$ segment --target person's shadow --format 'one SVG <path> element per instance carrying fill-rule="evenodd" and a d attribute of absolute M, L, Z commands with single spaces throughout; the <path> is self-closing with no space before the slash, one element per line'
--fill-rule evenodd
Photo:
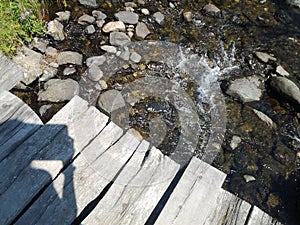
<path fill-rule="evenodd" d="M 76 219 L 78 212 L 74 188 L 73 177 L 74 168 L 72 162 L 74 155 L 73 139 L 69 137 L 66 125 L 45 125 L 29 124 L 16 120 L 8 120 L 0 125 L 0 225 L 13 224 L 70 224 Z"/>

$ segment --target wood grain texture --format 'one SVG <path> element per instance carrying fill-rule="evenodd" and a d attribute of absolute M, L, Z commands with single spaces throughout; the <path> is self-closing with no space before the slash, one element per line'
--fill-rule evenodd
<path fill-rule="evenodd" d="M 277 221 L 257 207 L 255 205 L 254 207 L 249 218 L 249 220 L 247 224 L 245 225 L 283 225 Z"/>

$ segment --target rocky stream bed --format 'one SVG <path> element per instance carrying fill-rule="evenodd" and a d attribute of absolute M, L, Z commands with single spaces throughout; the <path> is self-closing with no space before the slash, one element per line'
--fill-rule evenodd
<path fill-rule="evenodd" d="M 112 120 L 124 128 L 133 127 L 143 136 L 184 167 L 189 157 L 193 155 L 203 159 L 228 174 L 224 188 L 262 209 L 286 225 L 298 224 L 299 205 L 300 115 L 300 1 L 259 0 L 169 1 L 139 0 L 130 2 L 119 0 L 71 0 L 64 3 L 52 3 L 49 8 L 48 34 L 21 48 L 13 60 L 22 67 L 26 78 L 11 91 L 21 98 L 35 110 L 45 122 L 75 95 L 79 95 L 110 116 Z M 204 149 L 210 146 L 218 151 L 213 157 L 207 157 Z M 182 151 L 178 155 L 174 149 Z"/>

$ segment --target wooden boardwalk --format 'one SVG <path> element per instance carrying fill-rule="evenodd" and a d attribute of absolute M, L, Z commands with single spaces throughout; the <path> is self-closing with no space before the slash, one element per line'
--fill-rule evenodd
<path fill-rule="evenodd" d="M 164 155 L 154 147 L 150 147 L 148 142 L 142 140 L 131 131 L 125 131 L 110 121 L 108 117 L 79 97 L 75 97 L 50 120 L 47 124 L 43 124 L 34 112 L 18 98 L 6 91 L 0 91 L 0 220 L 0 225 L 13 224 L 27 225 L 34 224 L 83 224 L 92 225 L 131 224 L 135 225 L 146 224 L 169 225 L 173 224 L 204 225 L 263 225 L 280 224 L 262 211 L 221 188 L 225 178 L 226 174 L 196 158 L 192 158 L 187 168 L 181 170 L 179 165 Z"/>

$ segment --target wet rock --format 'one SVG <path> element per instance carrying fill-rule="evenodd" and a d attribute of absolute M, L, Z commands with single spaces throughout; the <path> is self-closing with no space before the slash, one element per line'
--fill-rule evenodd
<path fill-rule="evenodd" d="M 130 24 L 137 24 L 138 22 L 139 17 L 138 14 L 132 12 L 126 11 L 121 11 L 119 12 L 115 14 L 114 14 L 117 19 L 125 23 Z"/>
<path fill-rule="evenodd" d="M 141 22 L 139 22 L 136 27 L 135 32 L 136 38 L 141 40 L 145 38 L 145 37 L 151 33 L 147 27 L 145 23 Z"/>
<path fill-rule="evenodd" d="M 284 165 L 292 163 L 295 161 L 295 155 L 294 151 L 283 144 L 281 143 L 279 143 L 273 151 L 274 157 L 276 160 Z"/>
<path fill-rule="evenodd" d="M 138 4 L 141 5 L 145 5 L 145 1 L 143 0 L 138 0 Z"/>
<path fill-rule="evenodd" d="M 272 208 L 273 208 L 277 207 L 280 203 L 280 199 L 279 196 L 272 193 L 268 196 L 267 203 L 267 205 Z"/>
<path fill-rule="evenodd" d="M 125 24 L 121 21 L 113 21 L 111 22 L 110 22 L 104 25 L 102 29 L 103 31 L 103 32 L 107 33 L 117 31 L 125 31 L 126 27 L 125 29 Z"/>
<path fill-rule="evenodd" d="M 99 66 L 103 64 L 106 60 L 106 57 L 103 55 L 99 56 L 95 56 L 87 58 L 86 63 L 87 66 L 89 67 L 93 65 Z"/>
<path fill-rule="evenodd" d="M 254 178 L 256 177 L 254 177 L 250 175 L 244 175 L 243 177 L 246 183 L 253 181 L 257 180 Z"/>
<path fill-rule="evenodd" d="M 96 32 L 95 27 L 92 25 L 90 25 L 86 27 L 86 33 L 88 34 L 92 34 Z"/>
<path fill-rule="evenodd" d="M 272 120 L 271 118 L 270 118 L 265 114 L 255 109 L 253 109 L 253 111 L 258 117 L 260 119 L 264 122 L 270 127 L 276 127 L 276 125 Z"/>
<path fill-rule="evenodd" d="M 50 21 L 47 26 L 48 34 L 54 38 L 54 40 L 61 41 L 65 39 L 64 33 L 63 28 L 64 30 L 64 26 L 57 20 L 52 20 L 54 21 Z"/>
<path fill-rule="evenodd" d="M 98 20 L 97 19 L 96 24 L 98 28 L 102 28 L 105 23 L 105 20 Z"/>
<path fill-rule="evenodd" d="M 100 47 L 103 51 L 107 51 L 106 52 L 115 54 L 117 52 L 117 48 L 113 46 L 108 45 L 104 45 Z"/>
<path fill-rule="evenodd" d="M 111 32 L 110 34 L 109 41 L 111 45 L 118 46 L 125 46 L 129 44 L 130 44 L 131 40 L 130 41 L 130 37 L 128 37 L 125 33 L 119 32 Z"/>
<path fill-rule="evenodd" d="M 208 4 L 204 6 L 203 9 L 206 13 L 211 14 L 216 14 L 221 12 L 221 10 L 219 8 L 212 4 Z"/>
<path fill-rule="evenodd" d="M 27 85 L 31 83 L 35 80 L 43 73 L 41 64 L 42 62 L 42 54 L 41 54 L 30 49 L 24 46 L 18 51 L 16 56 L 12 60 L 17 64 L 21 66 L 24 73 L 24 77 L 22 81 Z"/>
<path fill-rule="evenodd" d="M 57 57 L 57 61 L 59 65 L 69 64 L 82 65 L 82 62 L 83 56 L 79 53 L 72 51 L 62 51 L 64 52 L 60 52 Z"/>
<path fill-rule="evenodd" d="M 102 12 L 97 10 L 93 10 L 92 13 L 93 16 L 98 20 L 105 20 L 107 17 L 107 15 Z"/>
<path fill-rule="evenodd" d="M 45 52 L 46 55 L 49 56 L 53 57 L 57 57 L 57 53 L 58 55 L 57 51 L 58 50 L 52 47 L 47 47 L 47 48 Z"/>
<path fill-rule="evenodd" d="M 53 79 L 46 82 L 44 86 L 45 90 L 40 91 L 38 94 L 38 100 L 40 101 L 61 102 L 63 101 L 72 99 L 74 96 L 79 94 L 79 84 L 75 81 L 71 79 L 62 80 L 58 79 Z"/>
<path fill-rule="evenodd" d="M 52 78 L 57 74 L 58 69 L 54 67 L 50 66 L 46 66 L 48 67 L 44 68 L 43 73 L 39 80 L 39 81 L 43 82 L 47 81 Z"/>
<path fill-rule="evenodd" d="M 298 86 L 292 81 L 285 77 L 273 76 L 271 79 L 270 85 L 273 90 L 284 97 L 293 102 L 296 103 L 300 104 L 300 90 Z"/>
<path fill-rule="evenodd" d="M 107 112 L 110 113 L 116 110 L 125 106 L 125 103 L 121 93 L 119 91 L 115 90 L 108 90 L 100 95 L 98 101 L 98 106 Z"/>
<path fill-rule="evenodd" d="M 42 117 L 43 117 L 52 106 L 51 104 L 47 104 L 49 105 L 44 105 L 40 107 L 39 112 Z"/>
<path fill-rule="evenodd" d="M 141 11 L 142 14 L 146 15 L 150 15 L 150 13 L 148 9 L 144 8 L 142 8 Z"/>
<path fill-rule="evenodd" d="M 125 48 L 124 51 L 121 52 L 119 56 L 119 58 L 124 59 L 122 60 L 128 61 L 130 57 L 130 53 L 128 48 Z"/>
<path fill-rule="evenodd" d="M 103 77 L 103 73 L 99 67 L 96 65 L 95 64 L 91 65 L 88 69 L 88 78 L 93 81 L 97 82 L 98 81 Z"/>
<path fill-rule="evenodd" d="M 138 54 L 138 53 L 134 52 L 130 54 L 130 60 L 136 63 L 139 63 L 140 62 L 142 57 Z"/>
<path fill-rule="evenodd" d="M 99 3 L 98 5 L 96 0 L 79 0 L 79 3 L 87 7 L 95 8 L 99 7 Z"/>
<path fill-rule="evenodd" d="M 61 22 L 68 21 L 70 19 L 71 13 L 70 11 L 60 11 L 62 12 L 57 12 L 56 15 L 59 16 L 55 19 Z"/>
<path fill-rule="evenodd" d="M 186 22 L 191 22 L 193 18 L 192 12 L 188 11 L 184 11 L 183 13 L 183 17 Z"/>
<path fill-rule="evenodd" d="M 278 65 L 276 68 L 276 73 L 282 76 L 289 76 L 289 74 L 282 66 Z"/>
<path fill-rule="evenodd" d="M 260 60 L 265 63 L 269 62 L 270 61 L 276 61 L 276 58 L 275 58 L 268 54 L 263 52 L 255 52 L 255 56 Z"/>
<path fill-rule="evenodd" d="M 161 12 L 157 12 L 153 14 L 153 17 L 156 22 L 161 25 L 162 25 L 163 21 L 164 21 L 164 17 L 165 17 Z"/>
<path fill-rule="evenodd" d="M 32 42 L 32 46 L 40 51 L 40 52 L 45 53 L 45 52 L 47 48 L 48 43 L 49 45 L 49 41 L 43 39 L 37 38 L 35 37 Z"/>
<path fill-rule="evenodd" d="M 300 8 L 300 0 L 287 0 L 287 3 L 290 5 Z"/>
<path fill-rule="evenodd" d="M 85 14 L 78 18 L 78 23 L 82 25 L 84 25 L 91 24 L 95 22 L 95 18 L 92 16 Z"/>
<path fill-rule="evenodd" d="M 238 147 L 238 146 L 241 142 L 242 141 L 240 137 L 238 136 L 233 136 L 230 144 L 231 149 L 233 150 Z"/>
<path fill-rule="evenodd" d="M 63 71 L 63 75 L 66 76 L 72 75 L 76 73 L 76 69 L 73 67 L 66 67 Z"/>
<path fill-rule="evenodd" d="M 125 4 L 125 7 L 137 8 L 137 4 L 133 2 L 125 2 L 124 6 Z"/>
<path fill-rule="evenodd" d="M 240 100 L 244 102 L 259 101 L 261 96 L 262 96 L 262 89 L 261 91 L 262 82 L 260 78 L 256 76 L 251 76 L 253 77 L 249 77 L 241 78 L 231 81 L 227 90 L 226 91 L 227 94 L 231 96 L 239 98 Z"/>

